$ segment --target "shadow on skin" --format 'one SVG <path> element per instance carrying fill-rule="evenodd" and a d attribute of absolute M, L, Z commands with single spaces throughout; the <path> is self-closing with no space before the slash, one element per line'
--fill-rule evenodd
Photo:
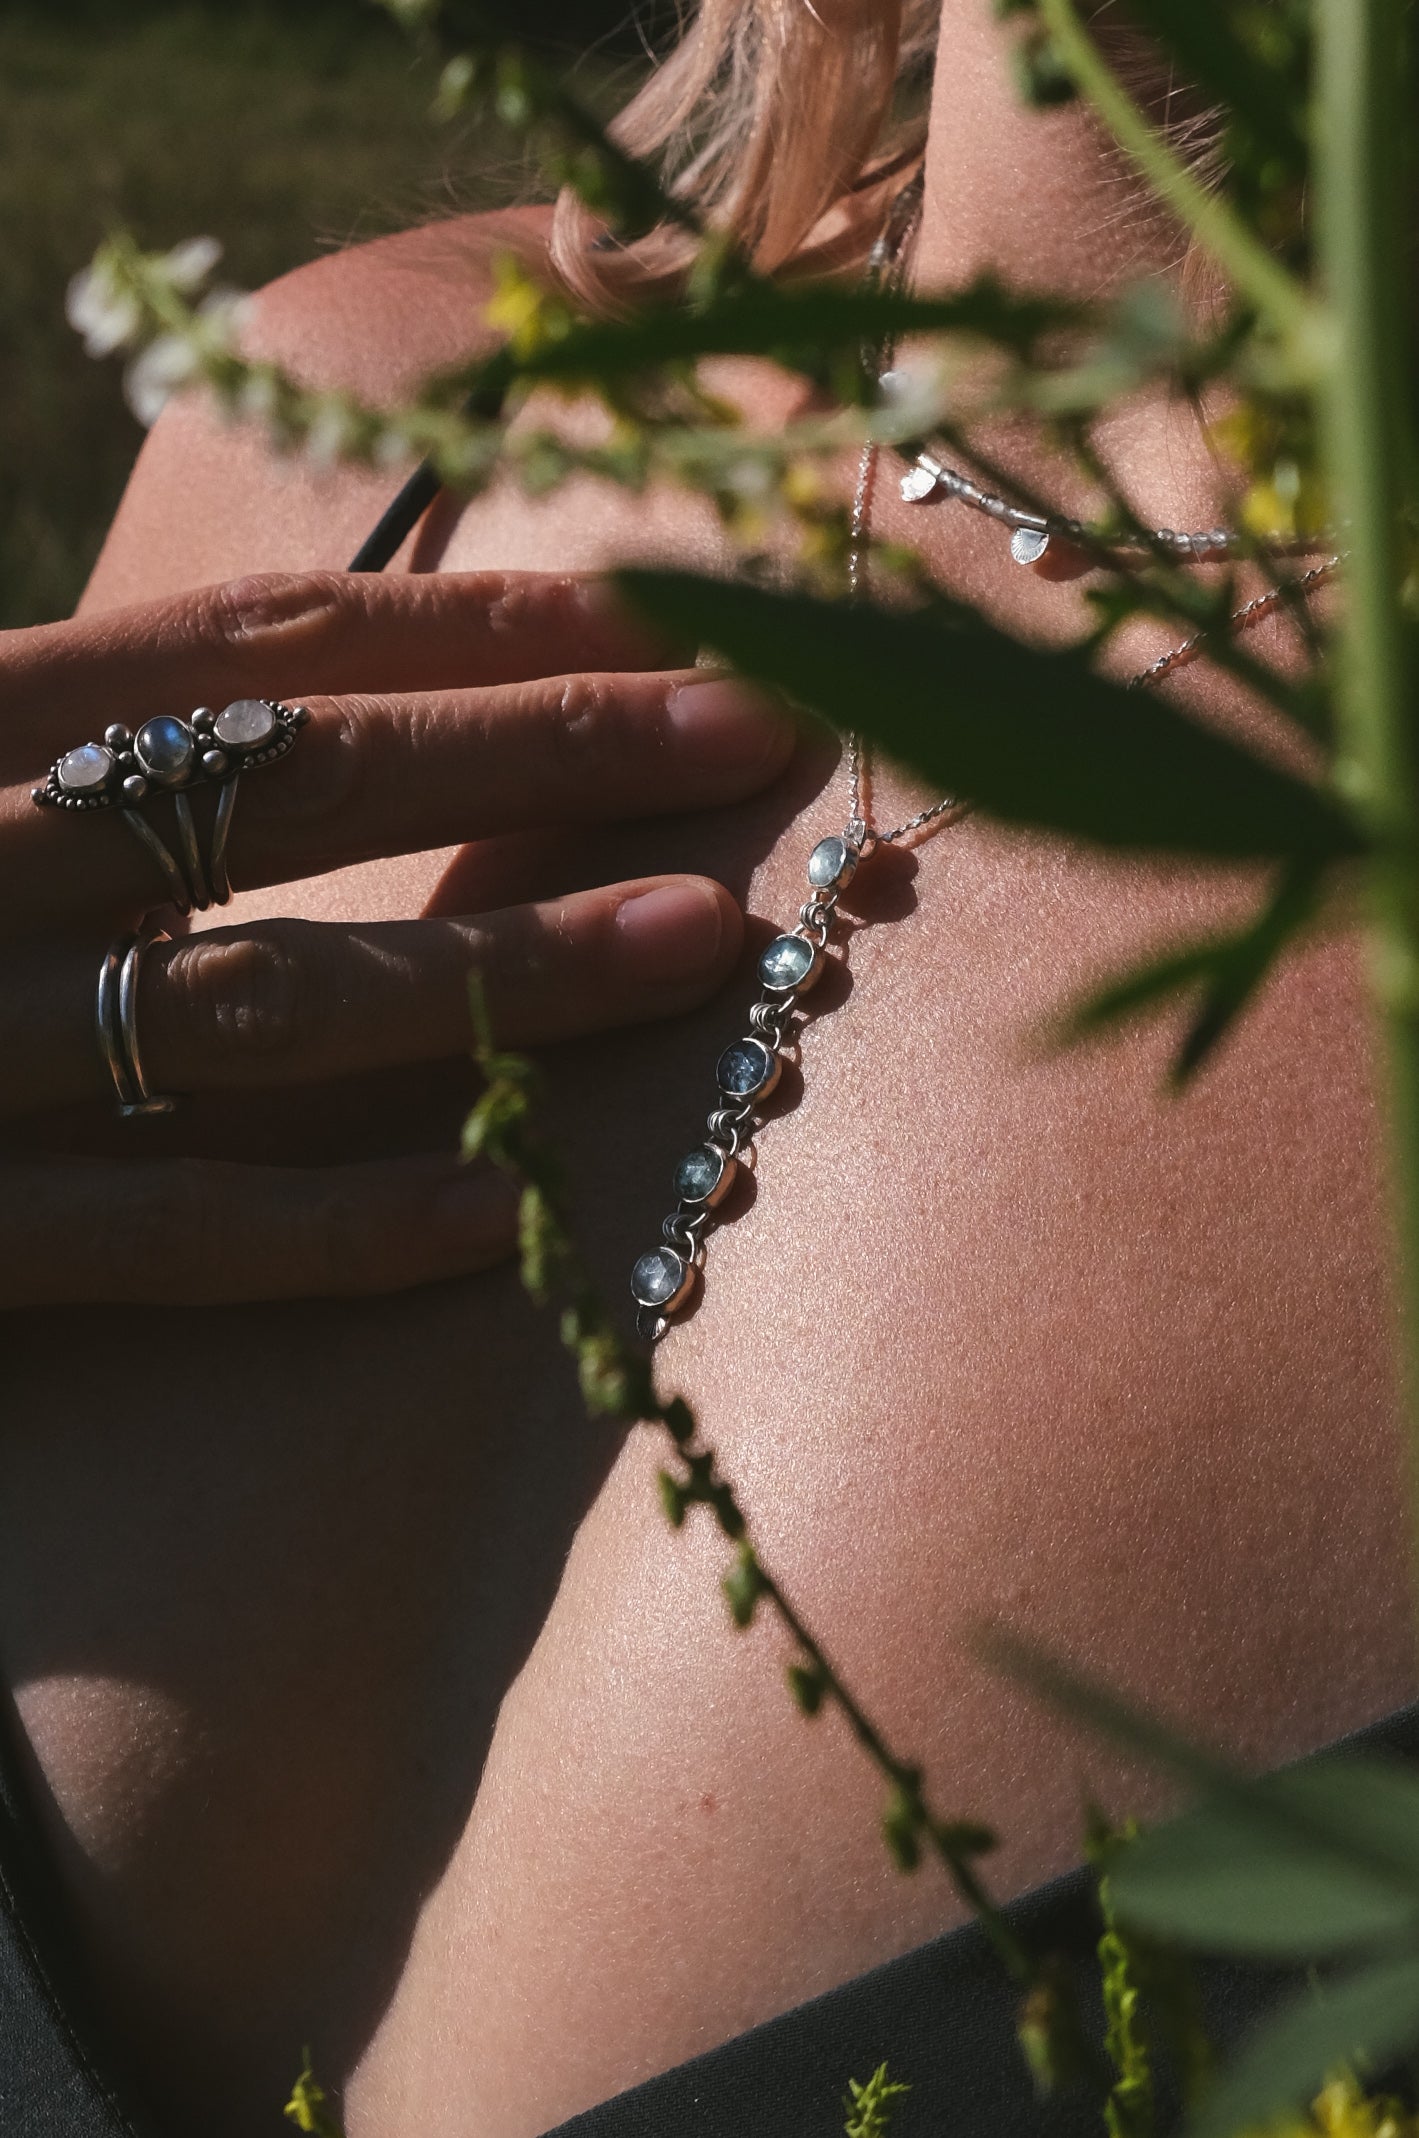
<path fill-rule="evenodd" d="M 306 2042 L 332 2082 L 359 2062 L 396 1987 L 419 1914 L 470 1819 L 500 1706 L 544 1624 L 576 1530 L 620 1449 L 619 1435 L 588 1422 L 552 1328 L 506 1270 L 380 1300 L 232 1309 L 34 1315 L 10 1333 L 7 1418 L 0 1432 L 0 1623 L 4 1666 L 40 1755 L 43 1809 L 110 2024 L 128 2042 L 159 2113 L 177 2121 L 199 2085 L 210 2132 L 243 2134 L 280 2108 Z M 670 1205 L 669 1173 L 713 1102 L 713 1060 L 743 1025 L 763 923 L 729 987 L 690 1017 L 546 1049 L 548 1135 L 567 1158 L 580 1233 L 596 1280 L 632 1320 L 624 1275 Z M 836 748 L 812 737 L 773 791 L 731 812 L 522 841 L 459 857 L 447 886 L 499 903 L 667 869 L 713 873 L 744 901 L 757 863 L 835 775 Z M 189 1147 L 237 1142 L 292 1161 L 449 1145 L 472 1091 L 471 1066 L 456 1062 L 310 1091 L 194 1106 L 179 1130 Z M 876 921 L 912 910 L 910 856 L 892 854 L 872 869 L 853 906 Z M 842 1005 L 852 984 L 836 959 L 805 1007 L 814 1018 Z M 735 1215 L 753 1208 L 749 1176 Z"/>

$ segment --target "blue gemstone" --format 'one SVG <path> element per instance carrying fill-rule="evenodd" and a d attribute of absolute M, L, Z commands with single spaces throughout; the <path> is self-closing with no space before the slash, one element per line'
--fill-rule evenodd
<path fill-rule="evenodd" d="M 746 1098 L 757 1095 L 772 1079 L 777 1065 L 776 1058 L 763 1043 L 750 1037 L 736 1042 L 724 1051 L 718 1061 L 716 1072 L 719 1087 L 728 1096 Z"/>
<path fill-rule="evenodd" d="M 858 853 L 842 837 L 832 836 L 821 841 L 809 857 L 807 875 L 810 886 L 816 889 L 825 890 L 844 887 L 851 878 L 857 865 Z"/>
<path fill-rule="evenodd" d="M 631 1277 L 631 1289 L 633 1296 L 640 1305 L 650 1308 L 664 1307 L 674 1300 L 685 1285 L 688 1271 L 686 1262 L 669 1247 L 661 1247 L 642 1255 L 634 1265 Z"/>
<path fill-rule="evenodd" d="M 758 967 L 760 978 L 765 987 L 778 991 L 788 991 L 800 985 L 811 970 L 815 954 L 812 944 L 802 937 L 783 934 L 769 944 L 760 956 Z"/>
<path fill-rule="evenodd" d="M 158 716 L 145 723 L 135 736 L 134 749 L 140 768 L 161 784 L 173 784 L 181 781 L 191 768 L 195 754 L 194 736 L 184 723 L 172 716 Z"/>
<path fill-rule="evenodd" d="M 682 1201 L 703 1202 L 717 1187 L 724 1173 L 725 1161 L 724 1154 L 713 1146 L 706 1145 L 689 1152 L 677 1165 L 673 1178 L 674 1191 Z"/>

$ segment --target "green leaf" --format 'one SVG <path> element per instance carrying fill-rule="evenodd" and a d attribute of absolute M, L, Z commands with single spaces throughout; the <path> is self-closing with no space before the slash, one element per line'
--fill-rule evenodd
<path fill-rule="evenodd" d="M 1244 928 L 1188 946 L 1115 979 L 1069 1011 L 1063 1022 L 1063 1037 L 1076 1038 L 1116 1022 L 1138 1010 L 1156 1006 L 1177 993 L 1201 986 L 1204 997 L 1185 1037 L 1173 1067 L 1173 1080 L 1181 1086 L 1194 1074 L 1254 996 L 1288 944 L 1313 914 L 1320 888 L 1320 873 L 1303 863 L 1286 871 L 1267 905 Z"/>
<path fill-rule="evenodd" d="M 1419 1932 L 1419 1778 L 1403 1767 L 1373 1760 L 1335 1756 L 1257 1780 L 1244 1793 L 1211 1800 L 1140 1838 L 1118 1861 L 1110 1880 L 1116 1914 L 1131 1927 L 1189 1946 L 1267 1958 L 1307 1958 Z"/>
<path fill-rule="evenodd" d="M 1005 819 L 1121 848 L 1173 851 L 1227 860 L 1293 855 L 1312 864 L 1360 849 L 1359 833 L 1327 795 L 1149 694 L 1129 691 L 1094 674 L 1078 652 L 1039 652 L 988 629 L 968 611 L 955 610 L 950 621 L 681 573 L 628 570 L 617 575 L 623 590 L 654 622 L 715 648 L 745 674 L 781 689 L 842 728 L 860 728 L 934 783 Z"/>
<path fill-rule="evenodd" d="M 988 1627 L 976 1637 L 982 1654 L 1060 1709 L 1194 1784 L 1205 1796 L 1204 1804 L 1177 1823 L 1185 1825 L 1205 1814 L 1247 1826 L 1255 1851 L 1303 1851 L 1325 1869 L 1343 1865 L 1363 1887 L 1403 1895 L 1404 1914 L 1367 1935 L 1392 1935 L 1419 1909 L 1419 1774 L 1376 1755 L 1333 1754 L 1312 1758 L 1272 1776 L 1250 1777 L 1109 1690 L 1002 1629 Z M 1251 1922 L 1220 1939 L 1228 1945 L 1244 1934 L 1248 1952 L 1294 1953 L 1297 1944 L 1283 1922 L 1269 1943 L 1264 1926 Z M 1122 1895 L 1131 1867 L 1156 1846 L 1166 1867 L 1166 1827 L 1136 1845 L 1115 1876 L 1120 1916 L 1126 1913 Z"/>
<path fill-rule="evenodd" d="M 861 370 L 861 345 L 923 334 L 964 333 L 1025 355 L 1045 333 L 1079 322 L 1079 309 L 1059 301 L 1013 295 L 987 275 L 956 295 L 935 299 L 869 288 L 781 287 L 756 281 L 745 290 L 719 295 L 710 310 L 698 310 L 682 304 L 645 307 L 631 318 L 576 321 L 565 333 L 514 358 L 501 349 L 464 377 L 483 406 L 483 382 L 495 382 L 505 392 L 509 373 L 526 380 L 608 382 L 666 365 L 682 364 L 707 355 L 761 356 L 815 379 L 838 378 L 844 354 L 853 370 Z"/>
<path fill-rule="evenodd" d="M 765 1590 L 765 1580 L 751 1545 L 743 1543 L 734 1563 L 721 1585 L 737 1628 L 746 1628 L 752 1623 L 758 1602 Z"/>
<path fill-rule="evenodd" d="M 1419 1958 L 1386 1962 L 1304 1993 L 1250 2039 L 1207 2093 L 1187 2129 L 1186 2138 L 1234 2138 L 1311 2099 L 1335 2065 L 1350 2062 L 1378 2070 L 1419 2040 Z"/>

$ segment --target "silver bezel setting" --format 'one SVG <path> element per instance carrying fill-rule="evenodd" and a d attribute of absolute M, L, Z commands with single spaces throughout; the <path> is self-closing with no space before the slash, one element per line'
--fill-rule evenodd
<path fill-rule="evenodd" d="M 821 974 L 823 967 L 822 951 L 805 935 L 793 932 L 781 934 L 773 938 L 760 954 L 756 969 L 764 992 L 779 998 L 804 993 L 811 989 Z M 809 962 L 801 978 L 787 982 L 774 979 L 764 970 L 770 954 L 785 941 L 800 945 L 810 953 Z"/>
<path fill-rule="evenodd" d="M 630 1286 L 632 1297 L 640 1307 L 662 1316 L 668 1316 L 684 1301 L 694 1283 L 695 1271 L 693 1262 L 667 1244 L 649 1250 L 637 1259 L 631 1274 Z M 637 1288 L 637 1275 L 643 1264 L 653 1258 L 670 1265 L 678 1274 L 678 1285 L 672 1295 L 662 1298 L 647 1297 L 645 1287 Z"/>
<path fill-rule="evenodd" d="M 678 1164 L 672 1182 L 672 1188 L 684 1206 L 705 1209 L 714 1209 L 721 1203 L 728 1192 L 737 1171 L 737 1159 L 714 1144 L 706 1142 L 685 1155 Z M 692 1158 L 699 1156 L 703 1153 L 712 1154 L 719 1162 L 719 1169 L 713 1184 L 702 1193 L 687 1193 L 680 1184 L 680 1169 Z"/>
<path fill-rule="evenodd" d="M 851 881 L 860 860 L 860 852 L 843 836 L 835 834 L 818 841 L 809 857 L 806 874 L 810 888 L 820 894 L 841 890 Z M 820 869 L 825 873 L 815 874 L 815 869 Z"/>
<path fill-rule="evenodd" d="M 727 1101 L 743 1104 L 756 1104 L 770 1094 L 778 1083 L 782 1068 L 782 1059 L 765 1041 L 753 1034 L 747 1034 L 723 1050 L 716 1065 L 716 1078 L 721 1092 Z M 719 1073 L 726 1056 L 736 1048 L 747 1048 L 762 1058 L 766 1064 L 764 1078 L 748 1090 L 740 1090 L 725 1083 Z"/>
<path fill-rule="evenodd" d="M 275 731 L 262 745 L 249 749 L 232 744 L 215 747 L 214 726 L 218 714 L 201 707 L 182 723 L 193 741 L 192 758 L 184 777 L 170 784 L 149 776 L 135 754 L 133 736 L 123 726 L 111 726 L 98 746 L 108 750 L 112 761 L 102 787 L 90 792 L 69 792 L 60 781 L 60 766 L 71 750 L 62 751 L 51 767 L 44 785 L 31 790 L 35 804 L 79 812 L 110 808 L 128 809 L 151 795 L 188 792 L 200 787 L 224 784 L 243 772 L 280 759 L 288 753 L 310 716 L 307 708 L 262 699 L 276 717 Z"/>

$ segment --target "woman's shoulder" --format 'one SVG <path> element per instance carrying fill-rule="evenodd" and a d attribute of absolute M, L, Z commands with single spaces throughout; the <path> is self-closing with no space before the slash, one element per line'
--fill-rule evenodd
<path fill-rule="evenodd" d="M 343 566 L 387 501 L 398 475 L 354 468 L 314 469 L 300 457 L 278 455 L 258 421 L 227 419 L 196 391 L 173 400 L 145 440 L 81 605 L 93 611 L 251 571 L 255 557 L 269 570 Z M 455 217 L 376 239 L 313 259 L 255 293 L 242 335 L 248 355 L 278 364 L 312 388 L 340 388 L 372 403 L 392 403 L 430 372 L 488 347 L 493 333 L 484 316 L 499 254 L 544 252 L 551 211 L 545 207 L 519 207 Z"/>
<path fill-rule="evenodd" d="M 545 252 L 551 209 L 532 205 L 464 215 L 409 229 L 312 259 L 257 292 L 245 338 L 249 355 L 277 362 L 314 387 L 340 387 L 370 401 L 386 400 L 406 391 L 431 370 L 474 353 L 492 337 L 483 317 L 497 257 L 510 251 L 525 255 Z"/>

